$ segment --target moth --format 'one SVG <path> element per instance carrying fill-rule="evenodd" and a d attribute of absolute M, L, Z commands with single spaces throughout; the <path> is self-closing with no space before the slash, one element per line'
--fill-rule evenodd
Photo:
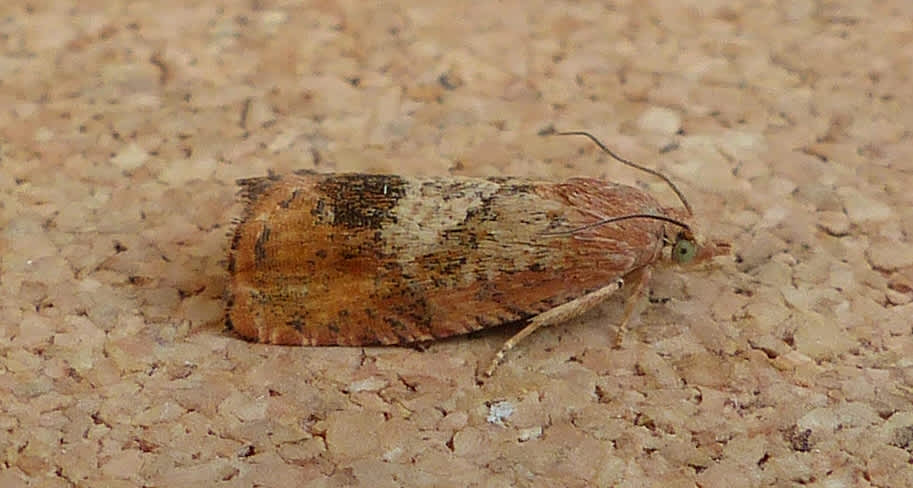
<path fill-rule="evenodd" d="M 374 174 L 323 174 L 307 171 L 238 180 L 245 206 L 230 245 L 227 325 L 244 338 L 265 343 L 306 346 L 400 344 L 443 338 L 511 323 L 522 323 L 526 326 L 505 342 L 483 373 L 490 376 L 509 350 L 538 328 L 564 322 L 596 306 L 629 282 L 632 288 L 619 329 L 619 340 L 657 265 L 692 265 L 729 252 L 728 242 L 703 240 L 691 226 L 692 208 L 677 187 L 665 175 L 617 156 L 587 132 L 564 132 L 556 134 L 586 136 L 616 160 L 661 178 L 677 193 L 683 207 L 663 207 L 649 192 L 598 178 L 578 177 L 556 182 L 514 177 L 414 177 Z"/>

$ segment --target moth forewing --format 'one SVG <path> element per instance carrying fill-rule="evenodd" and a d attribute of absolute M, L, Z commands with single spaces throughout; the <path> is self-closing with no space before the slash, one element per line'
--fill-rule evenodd
<path fill-rule="evenodd" d="M 629 271 L 655 261 L 661 247 L 662 223 L 654 220 L 631 220 L 623 226 L 602 226 L 566 238 L 544 238 L 549 229 L 580 226 L 592 221 L 592 210 L 633 213 L 659 208 L 651 196 L 634 188 L 581 177 L 557 184 L 518 178 L 412 178 L 384 175 L 307 173 L 245 181 L 249 202 L 232 244 L 229 323 L 240 335 L 263 342 L 310 345 L 394 344 L 445 337 L 527 319 L 613 283 Z"/>

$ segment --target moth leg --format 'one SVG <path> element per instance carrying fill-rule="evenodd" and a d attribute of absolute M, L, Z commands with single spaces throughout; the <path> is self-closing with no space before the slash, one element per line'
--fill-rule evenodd
<path fill-rule="evenodd" d="M 484 373 L 489 378 L 508 352 L 522 340 L 539 328 L 564 322 L 584 313 L 600 303 L 622 287 L 625 283 L 621 278 L 613 283 L 581 297 L 543 312 L 531 319 L 528 325 L 506 341 L 497 353 Z"/>
<path fill-rule="evenodd" d="M 627 277 L 633 277 L 634 287 L 630 295 L 626 301 L 623 318 L 619 325 L 613 348 L 620 349 L 624 340 L 627 330 L 627 325 L 644 296 L 645 289 L 652 276 L 652 267 L 646 266 L 627 274 Z"/>

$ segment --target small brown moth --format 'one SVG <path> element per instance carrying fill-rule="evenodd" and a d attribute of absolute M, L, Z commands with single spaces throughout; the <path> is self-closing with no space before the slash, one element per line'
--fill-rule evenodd
<path fill-rule="evenodd" d="M 526 326 L 506 342 L 484 372 L 490 376 L 509 349 L 538 328 L 558 323 L 582 314 L 631 281 L 633 288 L 618 335 L 619 339 L 657 264 L 695 264 L 728 252 L 727 242 L 703 242 L 690 226 L 691 206 L 666 176 L 616 156 L 592 135 L 582 132 L 566 132 L 588 137 L 618 161 L 662 178 L 680 198 L 684 208 L 664 208 L 649 194 L 637 188 L 593 178 L 572 178 L 559 183 L 509 177 L 476 178 L 448 177 L 427 178 L 368 174 L 320 174 L 308 171 L 238 180 L 246 206 L 231 243 L 228 326 L 245 338 L 266 343 L 293 345 L 341 345 L 400 344 L 447 337 L 514 322 L 526 322 Z"/>

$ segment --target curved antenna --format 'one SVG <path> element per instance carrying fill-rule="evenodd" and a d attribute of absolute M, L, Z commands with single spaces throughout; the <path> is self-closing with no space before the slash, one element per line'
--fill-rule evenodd
<path fill-rule="evenodd" d="M 574 131 L 562 132 L 552 131 L 551 133 L 555 135 L 581 135 L 587 137 L 593 142 L 604 152 L 608 154 L 616 160 L 626 165 L 640 170 L 661 178 L 675 193 L 683 204 L 687 211 L 689 216 L 693 215 L 692 208 L 683 194 L 671 180 L 667 176 L 660 172 L 640 165 L 621 157 L 609 149 L 600 141 L 594 136 L 588 132 L 582 131 Z M 681 225 L 679 222 L 672 222 Z"/>
<path fill-rule="evenodd" d="M 570 235 L 581 232 L 585 230 L 604 225 L 620 221 L 638 218 L 644 218 L 662 221 L 676 225 L 691 233 L 691 229 L 689 225 L 676 219 L 661 215 L 649 214 L 630 214 L 621 216 L 607 218 L 566 231 L 550 232 L 543 233 L 543 235 Z"/>

